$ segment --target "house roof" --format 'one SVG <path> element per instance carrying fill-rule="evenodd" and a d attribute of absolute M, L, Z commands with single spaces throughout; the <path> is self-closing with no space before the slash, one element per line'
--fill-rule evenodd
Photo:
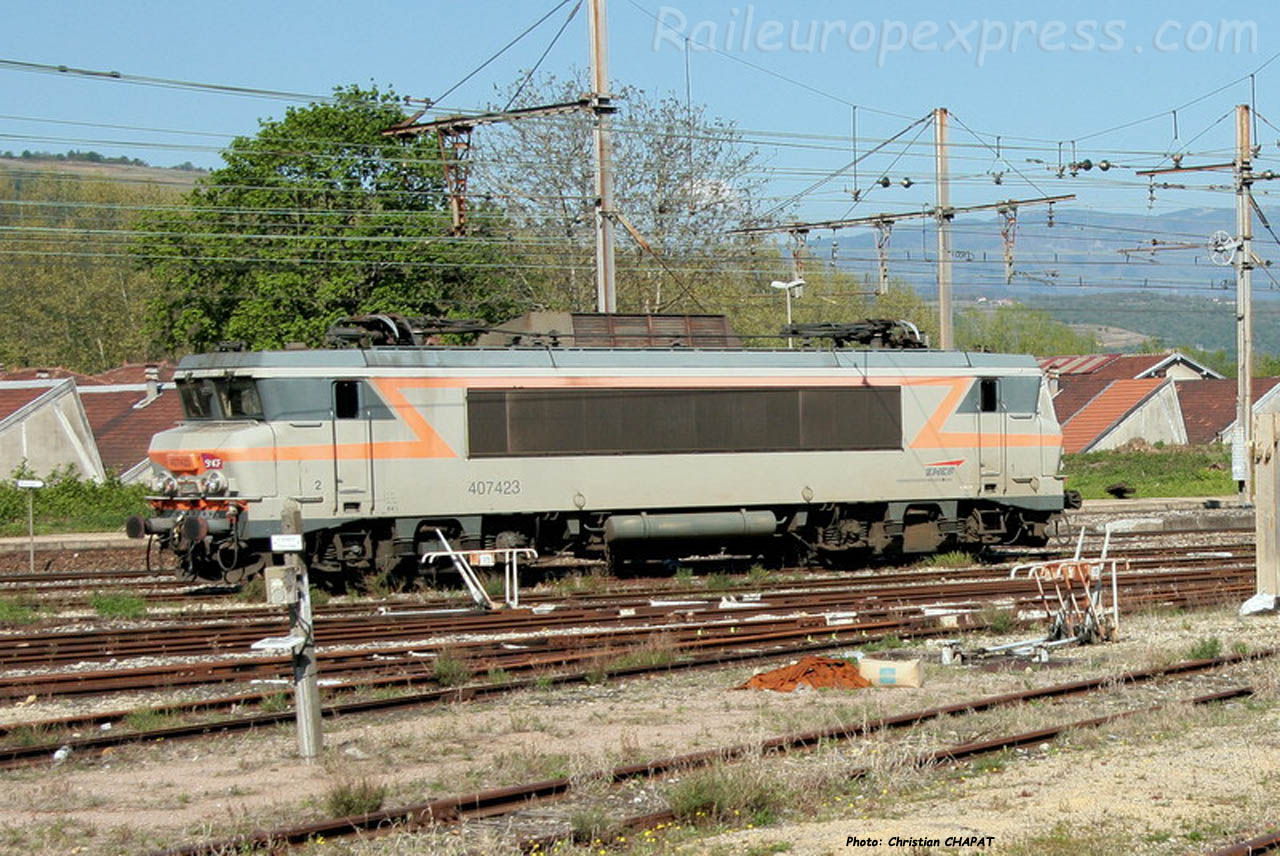
<path fill-rule="evenodd" d="M 51 387 L 41 386 L 34 387 L 0 388 L 0 421 L 2 421 L 22 408 L 30 404 L 43 395 L 49 392 Z"/>
<path fill-rule="evenodd" d="M 70 378 L 74 379 L 78 386 L 93 385 L 104 383 L 93 376 L 58 367 L 51 368 L 23 368 L 0 372 L 0 381 L 9 382 L 33 382 L 48 381 L 50 386 L 55 381 Z"/>
<path fill-rule="evenodd" d="M 1178 395 L 1188 443 L 1195 445 L 1215 442 L 1236 420 L 1236 405 L 1237 385 L 1235 379 L 1214 379 L 1179 385 Z M 1280 378 L 1253 378 L 1252 397 L 1254 406 L 1280 382 Z"/>
<path fill-rule="evenodd" d="M 1088 376 L 1071 376 L 1060 379 L 1058 392 L 1053 397 L 1054 409 L 1059 422 L 1064 423 L 1106 388 L 1113 381 L 1105 379 L 1099 379 Z"/>
<path fill-rule="evenodd" d="M 1089 376 L 1094 378 L 1116 380 L 1163 376 L 1170 364 L 1182 363 L 1206 377 L 1221 378 L 1220 374 L 1180 352 L 1175 351 L 1156 354 L 1119 354 L 1073 355 L 1040 358 L 1038 362 L 1043 371 L 1055 371 L 1060 377 L 1075 376 Z"/>
<path fill-rule="evenodd" d="M 1093 355 L 1070 355 L 1039 358 L 1038 362 L 1042 370 L 1046 372 L 1052 370 L 1063 376 L 1088 374 L 1092 373 L 1121 356 L 1120 354 L 1097 354 Z"/>
<path fill-rule="evenodd" d="M 1064 452 L 1073 453 L 1086 450 L 1162 386 L 1171 382 L 1164 377 L 1114 380 L 1071 416 L 1062 426 Z"/>
<path fill-rule="evenodd" d="M 149 366 L 155 366 L 158 370 L 158 378 L 160 382 L 172 382 L 177 364 L 170 362 L 160 362 L 158 363 L 130 363 L 101 372 L 93 376 L 96 381 L 106 384 L 141 384 L 146 382 L 146 371 Z"/>
<path fill-rule="evenodd" d="M 180 396 L 170 387 L 166 390 L 162 387 L 161 394 L 149 403 L 140 406 L 146 395 L 132 389 L 97 390 L 93 389 L 80 389 L 81 401 L 93 432 L 103 466 L 121 475 L 145 458 L 153 434 L 177 424 L 182 418 Z"/>

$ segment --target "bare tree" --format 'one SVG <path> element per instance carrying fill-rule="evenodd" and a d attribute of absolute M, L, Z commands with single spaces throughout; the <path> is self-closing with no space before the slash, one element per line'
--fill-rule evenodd
<path fill-rule="evenodd" d="M 758 153 L 746 145 L 732 123 L 709 116 L 704 106 L 687 104 L 672 96 L 653 98 L 637 88 L 625 87 L 614 96 L 620 111 L 613 118 L 616 209 L 652 249 L 650 253 L 619 228 L 617 288 L 619 306 L 625 311 L 721 311 L 733 292 L 767 290 L 768 276 L 752 275 L 754 241 L 727 234 L 734 227 L 758 220 L 759 199 L 765 178 Z M 594 166 L 590 114 L 572 113 L 485 127 L 475 135 L 473 191 L 477 196 L 489 196 L 513 229 L 517 248 L 530 260 L 523 281 L 527 300 L 550 308 L 582 310 L 594 306 Z M 565 81 L 550 75 L 522 91 L 513 107 L 575 101 L 588 88 L 583 75 Z"/>

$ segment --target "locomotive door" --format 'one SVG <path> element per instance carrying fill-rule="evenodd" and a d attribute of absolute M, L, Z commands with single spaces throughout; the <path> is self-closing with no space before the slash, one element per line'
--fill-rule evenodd
<path fill-rule="evenodd" d="M 1006 415 L 1001 396 L 999 378 L 980 378 L 979 383 L 978 430 L 979 494 L 1003 492 L 1003 480 L 1006 467 Z"/>
<path fill-rule="evenodd" d="M 334 512 L 338 515 L 367 513 L 372 510 L 373 500 L 371 422 L 361 380 L 336 380 L 332 386 L 332 440 L 334 487 Z"/>

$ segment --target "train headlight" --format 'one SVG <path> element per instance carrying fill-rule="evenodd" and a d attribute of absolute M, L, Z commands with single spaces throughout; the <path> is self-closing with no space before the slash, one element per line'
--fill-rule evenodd
<path fill-rule="evenodd" d="M 203 480 L 204 493 L 207 495 L 221 495 L 226 492 L 228 485 L 226 478 L 220 472 L 215 470 L 208 473 Z"/>
<path fill-rule="evenodd" d="M 178 482 L 172 475 L 166 474 L 157 476 L 154 480 L 153 485 L 158 494 L 172 497 L 177 495 L 178 491 Z"/>

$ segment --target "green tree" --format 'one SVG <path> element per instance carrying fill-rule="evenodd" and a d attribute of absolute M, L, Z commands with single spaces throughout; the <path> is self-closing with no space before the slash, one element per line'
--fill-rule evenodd
<path fill-rule="evenodd" d="M 255 348 L 279 347 L 293 340 L 316 346 L 333 320 L 346 315 L 383 312 L 497 319 L 513 314 L 506 281 L 508 267 L 483 223 L 464 238 L 452 237 L 435 136 L 387 137 L 381 131 L 404 120 L 395 92 L 352 86 L 335 90 L 333 101 L 289 108 L 282 119 L 263 119 L 255 137 L 237 137 L 223 154 L 224 165 L 199 180 L 181 208 L 152 214 L 141 221 L 132 249 L 139 264 L 167 286 L 151 304 L 150 330 L 167 350 L 204 349 L 221 340 L 240 340 Z"/>
<path fill-rule="evenodd" d="M 1079 333 L 1064 323 L 1054 320 L 1048 312 L 1030 308 L 1022 304 L 1001 305 L 989 312 L 971 307 L 958 315 L 955 323 L 957 343 L 961 349 L 984 350 L 995 352 L 1030 354 L 1042 356 L 1093 353 L 1099 346 L 1094 336 Z"/>
<path fill-rule="evenodd" d="M 118 175 L 67 171 L 54 162 L 0 164 L 0 305 L 5 306 L 5 323 L 0 328 L 0 364 L 7 366 L 58 366 L 93 373 L 118 364 L 153 357 L 141 324 L 147 303 L 158 291 L 153 277 L 134 268 L 124 248 L 139 210 L 173 204 L 183 190 L 152 175 L 131 175 L 123 182 Z M 191 182 L 183 175 L 175 180 L 188 187 Z"/>

